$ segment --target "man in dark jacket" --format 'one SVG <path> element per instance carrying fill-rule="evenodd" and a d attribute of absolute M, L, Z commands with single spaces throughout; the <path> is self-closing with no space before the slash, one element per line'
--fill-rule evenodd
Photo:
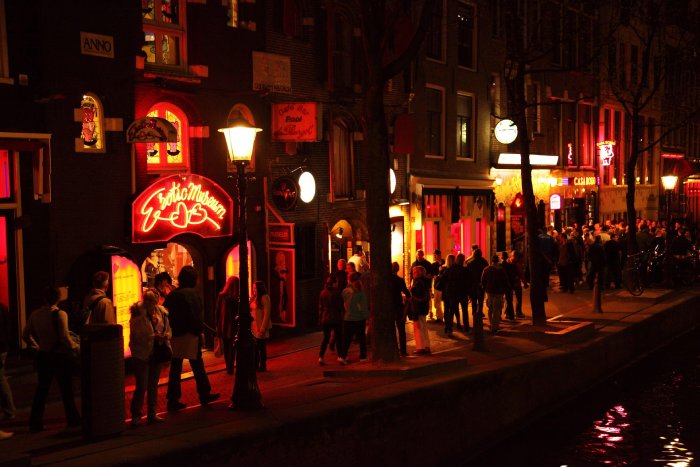
<path fill-rule="evenodd" d="M 483 271 L 488 265 L 488 262 L 483 258 L 482 251 L 478 248 L 472 253 L 472 260 L 466 265 L 467 273 L 467 280 L 469 297 L 472 303 L 472 316 L 476 316 L 478 314 L 483 317 L 483 311 L 484 291 L 481 285 L 481 279 Z"/>
<path fill-rule="evenodd" d="M 323 337 L 319 353 L 319 357 L 318 361 L 320 365 L 324 365 L 324 355 L 332 333 L 338 342 L 343 342 L 342 335 L 342 329 L 344 310 L 344 303 L 335 276 L 329 276 L 326 280 L 324 288 L 320 294 L 319 299 L 319 323 L 322 327 L 323 333 Z"/>
<path fill-rule="evenodd" d="M 597 280 L 601 288 L 603 285 L 603 276 L 606 264 L 606 258 L 604 249 L 602 243 L 601 235 L 595 235 L 593 244 L 590 245 L 588 252 L 588 256 L 590 264 L 590 268 L 587 279 L 589 287 L 592 291 Z"/>
<path fill-rule="evenodd" d="M 203 325 L 203 307 L 201 298 L 196 288 L 198 276 L 197 271 L 191 266 L 184 266 L 178 276 L 179 287 L 166 296 L 164 307 L 168 310 L 174 344 L 179 337 L 184 342 L 194 339 L 198 340 L 195 358 L 187 358 L 193 372 L 200 401 L 202 405 L 207 405 L 219 398 L 219 393 L 211 393 L 211 386 L 204 365 L 201 352 Z M 170 367 L 167 394 L 167 410 L 176 411 L 186 407 L 185 403 L 178 402 L 181 395 L 181 378 L 182 366 L 184 358 L 174 355 Z"/>
<path fill-rule="evenodd" d="M 455 263 L 444 272 L 446 285 L 444 294 L 446 294 L 448 307 L 445 316 L 445 333 L 448 337 L 452 337 L 453 318 L 459 314 L 459 309 L 461 305 L 464 327 L 463 329 L 466 334 L 470 331 L 468 307 L 470 286 L 468 272 L 467 268 L 464 266 L 465 258 L 464 254 L 460 253 L 455 257 Z"/>
<path fill-rule="evenodd" d="M 499 328 L 505 293 L 510 287 L 507 275 L 502 265 L 500 264 L 498 255 L 493 255 L 492 260 L 492 264 L 486 267 L 483 271 L 481 279 L 481 284 L 486 294 L 486 301 L 491 332 L 496 333 Z"/>
<path fill-rule="evenodd" d="M 404 296 L 406 300 L 410 299 L 411 295 L 407 287 L 404 279 L 398 275 L 400 268 L 399 262 L 392 262 L 392 272 L 390 285 L 390 289 L 392 308 L 394 312 L 395 320 L 395 324 L 398 332 L 399 348 L 401 356 L 407 356 L 406 323 L 406 319 L 404 301 Z"/>
<path fill-rule="evenodd" d="M 614 282 L 617 289 L 622 289 L 622 248 L 615 233 L 610 233 L 610 239 L 603 246 L 605 252 L 607 268 L 607 272 L 605 278 L 605 287 L 610 288 L 612 282 Z"/>

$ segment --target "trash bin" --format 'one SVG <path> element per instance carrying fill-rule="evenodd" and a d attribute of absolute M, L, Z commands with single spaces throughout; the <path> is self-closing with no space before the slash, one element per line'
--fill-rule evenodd
<path fill-rule="evenodd" d="M 81 335 L 81 362 L 82 370 L 81 391 L 83 426 L 83 435 L 85 439 L 93 439 L 117 436 L 123 432 L 125 424 L 124 367 L 123 330 L 121 325 L 96 324 L 84 326 Z"/>

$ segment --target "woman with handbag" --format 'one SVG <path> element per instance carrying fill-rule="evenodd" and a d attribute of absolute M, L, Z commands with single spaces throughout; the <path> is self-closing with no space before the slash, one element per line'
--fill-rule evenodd
<path fill-rule="evenodd" d="M 147 290 L 144 294 L 141 302 L 132 305 L 130 323 L 130 339 L 129 346 L 131 350 L 136 386 L 131 402 L 132 426 L 137 426 L 141 423 L 144 396 L 147 392 L 147 415 L 148 423 L 158 423 L 164 420 L 156 414 L 158 390 L 158 383 L 163 365 L 171 360 L 172 354 L 170 343 L 171 331 L 166 310 L 158 302 L 158 294 L 151 290 Z"/>
<path fill-rule="evenodd" d="M 251 312 L 254 318 L 253 327 L 253 331 L 257 342 L 256 346 L 257 350 L 257 370 L 262 372 L 267 371 L 266 364 L 267 356 L 266 347 L 266 343 L 270 336 L 269 331 L 272 326 L 271 319 L 271 301 L 263 281 L 255 281 L 253 288 L 253 293 L 250 300 L 250 304 Z"/>

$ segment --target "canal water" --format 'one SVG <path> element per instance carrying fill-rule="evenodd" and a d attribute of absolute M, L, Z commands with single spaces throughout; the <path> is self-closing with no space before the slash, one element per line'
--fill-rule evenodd
<path fill-rule="evenodd" d="M 700 466 L 700 331 L 695 330 L 596 386 L 481 455 L 465 466 L 470 467 L 539 466 Z"/>

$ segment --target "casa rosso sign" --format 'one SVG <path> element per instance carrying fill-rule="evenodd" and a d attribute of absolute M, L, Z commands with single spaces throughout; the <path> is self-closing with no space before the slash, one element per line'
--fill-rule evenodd
<path fill-rule="evenodd" d="M 204 238 L 232 235 L 232 219 L 233 203 L 231 198 L 218 184 L 204 177 L 194 174 L 170 175 L 156 181 L 136 198 L 132 205 L 132 239 L 134 243 L 166 241 L 179 234 L 190 233 L 198 235 Z"/>
<path fill-rule="evenodd" d="M 288 102 L 273 104 L 272 115 L 272 137 L 274 141 L 291 142 L 311 142 L 318 141 L 318 132 L 319 128 L 317 103 L 313 102 Z"/>

